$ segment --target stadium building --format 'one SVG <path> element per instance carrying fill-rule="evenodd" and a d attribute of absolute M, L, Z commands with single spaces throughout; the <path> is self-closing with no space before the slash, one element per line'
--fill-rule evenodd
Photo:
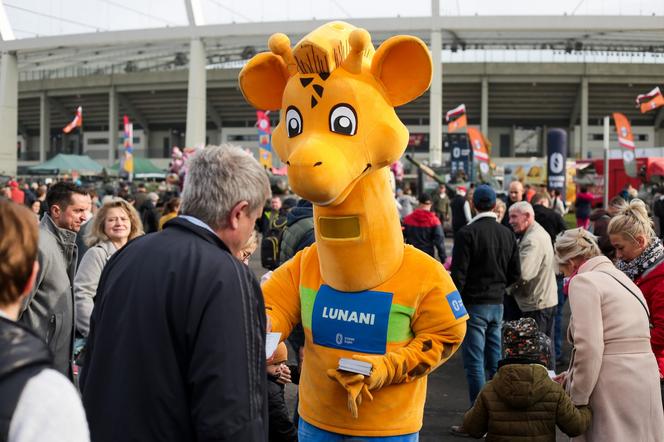
<path fill-rule="evenodd" d="M 10 22 L 0 20 L 0 67 L 0 174 L 15 175 L 17 167 L 38 164 L 60 153 L 86 154 L 103 165 L 115 163 L 123 150 L 122 118 L 126 114 L 134 124 L 133 155 L 152 159 L 155 164 L 166 166 L 173 147 L 230 142 L 257 149 L 256 111 L 246 104 L 238 88 L 237 77 L 242 64 L 257 52 L 265 51 L 268 37 L 275 32 L 286 32 L 293 45 L 307 33 L 328 20 L 201 25 L 188 0 L 188 26 L 13 39 Z M 375 46 L 393 34 L 413 34 L 423 39 L 433 51 L 434 77 L 430 90 L 416 101 L 398 109 L 398 114 L 411 131 L 409 152 L 430 163 L 443 163 L 450 155 L 444 150 L 446 128 L 442 120 L 446 111 L 465 103 L 469 125 L 479 127 L 492 143 L 492 158 L 541 157 L 546 153 L 546 128 L 559 127 L 568 131 L 570 157 L 593 158 L 602 156 L 602 117 L 622 111 L 632 122 L 636 147 L 650 155 L 660 155 L 657 146 L 664 146 L 664 107 L 642 115 L 634 105 L 635 97 L 664 83 L 664 16 L 439 16 L 436 0 L 430 17 L 345 19 L 370 31 Z M 68 134 L 62 132 L 81 106 L 84 124 Z M 619 148 L 612 130 L 612 148 Z M 271 114 L 272 124 L 276 124 L 278 113 Z"/>

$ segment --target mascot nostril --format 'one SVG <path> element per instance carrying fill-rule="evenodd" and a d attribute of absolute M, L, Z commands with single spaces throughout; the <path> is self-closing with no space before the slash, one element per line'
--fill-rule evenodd
<path fill-rule="evenodd" d="M 306 360 L 299 387 L 299 411 L 314 439 L 329 437 L 328 432 L 357 437 L 384 437 L 416 434 L 421 428 L 426 392 L 426 375 L 446 362 L 459 347 L 465 334 L 467 314 L 459 293 L 440 262 L 404 242 L 387 166 L 403 155 L 408 138 L 408 131 L 393 108 L 413 101 L 429 88 L 432 70 L 430 52 L 420 39 L 408 35 L 386 39 L 376 51 L 367 31 L 342 22 L 332 22 L 312 31 L 292 49 L 287 35 L 277 33 L 269 39 L 270 52 L 255 55 L 242 69 L 239 79 L 243 96 L 258 109 L 281 110 L 279 123 L 273 132 L 272 145 L 281 158 L 294 158 L 288 173 L 292 188 L 313 202 L 315 244 L 302 250 L 274 271 L 262 288 L 273 331 L 286 338 L 297 323 L 303 324 Z M 363 373 L 338 370 L 340 358 L 351 358 L 371 368 Z"/>

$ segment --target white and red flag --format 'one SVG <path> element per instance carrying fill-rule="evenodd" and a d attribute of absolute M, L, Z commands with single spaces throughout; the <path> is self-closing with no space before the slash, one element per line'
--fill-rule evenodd
<path fill-rule="evenodd" d="M 82 117 L 82 106 L 78 106 L 76 112 L 76 114 L 73 120 L 63 128 L 63 132 L 66 134 L 70 133 L 73 130 L 77 127 L 81 127 L 82 125 L 83 118 Z"/>
<path fill-rule="evenodd" d="M 462 104 L 451 110 L 446 113 L 445 119 L 448 124 L 448 132 L 454 132 L 467 126 L 467 122 L 466 109 L 465 104 Z"/>
<path fill-rule="evenodd" d="M 664 106 L 664 97 L 658 86 L 646 94 L 641 94 L 636 97 L 636 104 L 637 108 L 640 108 L 641 113 L 646 113 L 659 107 Z"/>

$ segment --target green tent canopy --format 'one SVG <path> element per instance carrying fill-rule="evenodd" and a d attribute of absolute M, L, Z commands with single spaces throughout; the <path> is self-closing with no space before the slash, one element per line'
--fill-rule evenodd
<path fill-rule="evenodd" d="M 138 179 L 155 178 L 165 178 L 166 172 L 153 164 L 149 159 L 137 157 L 133 157 L 134 168 L 134 172 L 133 176 Z M 112 165 L 109 169 L 117 174 L 121 166 L 119 162 Z"/>
<path fill-rule="evenodd" d="M 56 156 L 41 164 L 29 167 L 28 170 L 35 172 L 52 172 L 55 174 L 71 174 L 72 172 L 76 172 L 81 175 L 96 175 L 102 172 L 103 168 L 101 165 L 86 155 L 57 154 Z"/>

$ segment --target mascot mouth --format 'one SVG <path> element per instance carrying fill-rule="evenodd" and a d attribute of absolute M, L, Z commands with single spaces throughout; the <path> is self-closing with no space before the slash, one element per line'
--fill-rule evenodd
<path fill-rule="evenodd" d="M 345 200 L 354 188 L 357 183 L 370 171 L 372 167 L 371 163 L 367 163 L 363 171 L 347 185 L 345 189 L 341 193 L 336 196 L 325 202 L 318 202 L 312 201 L 316 204 L 322 206 L 326 206 L 331 205 L 336 202 L 341 203 Z"/>

